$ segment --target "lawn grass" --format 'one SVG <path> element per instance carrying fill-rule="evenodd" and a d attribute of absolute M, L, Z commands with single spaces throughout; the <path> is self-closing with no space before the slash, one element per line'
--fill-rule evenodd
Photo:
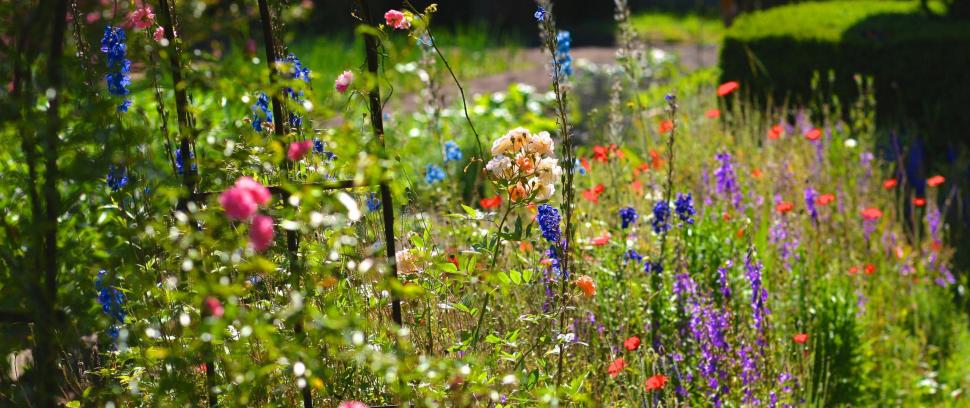
<path fill-rule="evenodd" d="M 674 43 L 682 43 L 686 42 L 708 44 L 719 44 L 726 30 L 719 18 L 715 15 L 692 13 L 677 13 L 653 11 L 636 13 L 631 19 L 632 24 L 638 33 L 647 40 Z"/>

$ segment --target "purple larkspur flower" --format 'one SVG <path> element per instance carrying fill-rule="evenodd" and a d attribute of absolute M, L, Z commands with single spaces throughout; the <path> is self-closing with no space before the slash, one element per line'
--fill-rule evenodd
<path fill-rule="evenodd" d="M 720 166 L 714 171 L 716 182 L 716 192 L 722 199 L 729 200 L 736 210 L 740 210 L 741 206 L 742 196 L 735 172 L 732 165 L 730 153 L 718 153 L 715 158 L 720 162 Z"/>

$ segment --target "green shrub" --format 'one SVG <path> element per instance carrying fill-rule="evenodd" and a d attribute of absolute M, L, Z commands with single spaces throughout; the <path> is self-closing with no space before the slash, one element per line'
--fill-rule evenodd
<path fill-rule="evenodd" d="M 855 73 L 875 77 L 880 123 L 895 125 L 917 125 L 929 135 L 941 135 L 936 138 L 937 146 L 970 128 L 970 116 L 963 112 L 970 102 L 970 24 L 927 16 L 920 12 L 918 2 L 838 1 L 796 4 L 742 16 L 727 33 L 721 53 L 722 80 L 739 80 L 751 94 L 763 101 L 770 94 L 776 102 L 785 99 L 805 104 L 810 94 L 810 80 L 814 72 L 834 72 L 836 80 L 832 90 L 845 100 L 853 100 L 858 90 L 851 79 Z"/>

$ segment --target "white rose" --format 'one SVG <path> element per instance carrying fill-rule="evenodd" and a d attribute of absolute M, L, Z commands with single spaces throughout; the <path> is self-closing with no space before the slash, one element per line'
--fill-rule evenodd
<path fill-rule="evenodd" d="M 503 154 L 509 151 L 512 147 L 512 143 L 511 138 L 508 134 L 495 140 L 492 145 L 491 152 L 493 156 L 498 156 Z"/>
<path fill-rule="evenodd" d="M 511 160 L 507 157 L 503 155 L 499 155 L 494 157 L 487 163 L 485 169 L 493 173 L 497 177 L 502 178 L 512 168 L 512 164 Z"/>
<path fill-rule="evenodd" d="M 538 133 L 531 138 L 529 143 L 526 148 L 528 152 L 545 156 L 552 155 L 554 147 L 554 143 L 549 133 L 545 131 Z"/>
<path fill-rule="evenodd" d="M 511 148 L 514 150 L 518 150 L 524 148 L 529 141 L 533 137 L 527 129 L 519 127 L 508 132 L 503 138 L 508 137 L 511 143 Z"/>

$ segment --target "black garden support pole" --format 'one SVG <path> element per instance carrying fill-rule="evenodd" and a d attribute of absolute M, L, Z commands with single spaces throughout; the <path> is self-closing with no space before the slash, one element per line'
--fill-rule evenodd
<path fill-rule="evenodd" d="M 394 229 L 393 201 L 388 184 L 382 179 L 379 186 L 381 196 L 387 260 L 393 278 L 397 279 L 398 275 L 397 271 Z M 373 86 L 368 92 L 370 116 L 372 129 L 377 140 L 380 145 L 378 153 L 380 159 L 386 162 L 387 158 L 384 136 L 383 119 L 379 85 L 376 80 Z M 378 51 L 378 40 L 373 33 L 365 33 L 365 44 L 366 62 L 369 73 L 373 76 L 377 77 L 379 68 Z M 403 325 L 400 299 L 396 294 L 392 294 L 392 319 L 399 326 Z M 363 24 L 373 27 L 367 1 L 363 0 L 357 0 L 363 20 Z"/>
<path fill-rule="evenodd" d="M 164 30 L 165 38 L 171 48 L 167 52 L 170 65 L 176 104 L 176 111 L 179 133 L 179 141 L 178 154 L 181 161 L 183 191 L 177 205 L 177 210 L 189 215 L 189 202 L 194 200 L 197 180 L 195 158 L 192 152 L 193 138 L 192 122 L 188 108 L 187 86 L 182 75 L 180 46 L 176 40 L 175 33 L 174 13 L 168 0 L 159 0 L 159 11 L 160 23 Z M 215 366 L 210 349 L 205 357 L 205 382 L 208 405 L 212 407 L 216 406 L 218 401 L 214 390 L 215 386 Z M 193 222 L 196 231 L 202 229 L 197 222 Z"/>
<path fill-rule="evenodd" d="M 278 71 L 277 66 L 278 56 L 276 52 L 276 43 L 273 31 L 272 18 L 267 0 L 258 0 L 258 4 L 263 34 L 266 57 L 269 70 L 271 88 L 275 87 Z M 298 232 L 290 229 L 285 231 L 287 246 L 287 255 L 289 276 L 293 287 L 302 287 L 303 269 L 299 259 L 299 239 Z M 274 133 L 281 142 L 286 137 L 284 111 L 279 92 L 275 89 L 271 89 L 271 97 L 274 120 L 273 127 Z M 289 194 L 284 185 L 288 180 L 288 163 L 284 162 L 280 167 L 282 175 L 280 184 L 283 188 L 279 191 L 281 199 L 285 201 Z M 301 390 L 304 408 L 311 408 L 313 404 L 310 386 L 306 383 Z M 301 313 L 294 325 L 294 333 L 303 340 L 305 340 Z"/>

